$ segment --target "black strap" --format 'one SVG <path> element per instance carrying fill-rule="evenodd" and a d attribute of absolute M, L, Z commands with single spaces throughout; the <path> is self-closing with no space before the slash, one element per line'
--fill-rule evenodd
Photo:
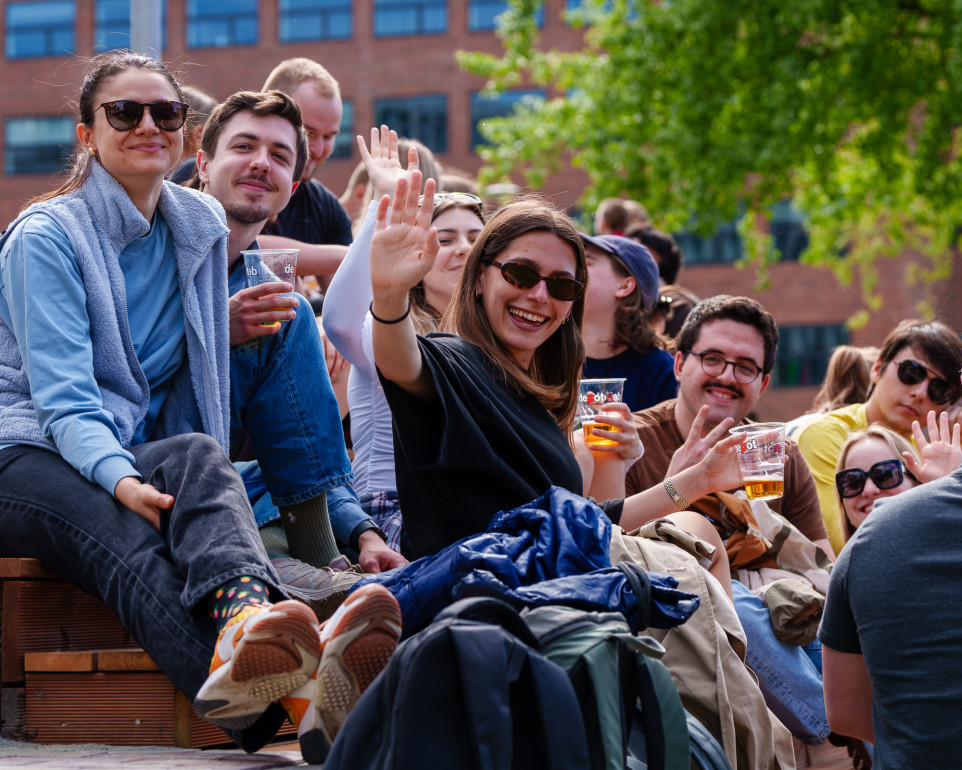
<path fill-rule="evenodd" d="M 652 615 L 651 584 L 647 573 L 641 566 L 629 561 L 619 562 L 617 567 L 625 576 L 633 593 L 637 596 L 638 606 L 638 618 L 632 629 L 633 634 L 648 628 L 650 624 Z"/>

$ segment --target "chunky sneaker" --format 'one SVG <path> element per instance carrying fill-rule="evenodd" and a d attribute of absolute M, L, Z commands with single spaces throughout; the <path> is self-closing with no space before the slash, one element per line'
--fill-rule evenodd
<path fill-rule="evenodd" d="M 359 566 L 353 566 L 344 558 L 342 563 L 339 556 L 329 567 L 319 568 L 293 558 L 279 558 L 271 561 L 286 592 L 292 597 L 310 605 L 320 622 L 330 617 L 342 603 L 350 590 L 364 575 Z M 334 568 L 335 563 L 348 565 L 346 569 Z"/>
<path fill-rule="evenodd" d="M 252 605 L 242 610 L 223 628 L 217 640 L 208 678 L 197 694 L 194 707 L 199 716 L 227 729 L 242 729 L 253 724 L 269 705 L 309 680 L 319 664 L 321 648 L 316 617 L 309 607 L 298 601 L 286 600 L 275 604 Z"/>
<path fill-rule="evenodd" d="M 386 664 L 396 648 L 401 632 L 401 611 L 391 592 L 379 584 L 369 584 L 362 587 L 349 596 L 334 614 L 321 628 L 322 655 L 316 674 L 303 686 L 280 701 L 298 730 L 298 737 L 303 757 L 308 764 L 320 764 L 325 761 L 336 736 L 356 702 Z"/>

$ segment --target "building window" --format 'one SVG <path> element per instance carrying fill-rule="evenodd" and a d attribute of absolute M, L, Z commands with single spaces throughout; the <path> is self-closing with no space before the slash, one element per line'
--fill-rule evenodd
<path fill-rule="evenodd" d="M 381 36 L 430 34 L 445 33 L 448 27 L 447 0 L 374 0 L 374 35 Z"/>
<path fill-rule="evenodd" d="M 52 117 L 48 118 L 11 118 L 6 121 L 5 132 L 5 159 L 4 170 L 7 175 L 45 173 L 55 173 L 65 169 L 71 154 L 76 133 L 76 121 L 71 117 Z"/>
<path fill-rule="evenodd" d="M 743 256 L 743 246 L 742 241 L 737 231 L 737 220 L 721 226 L 712 236 L 702 236 L 687 232 L 674 234 L 675 239 L 683 255 L 683 260 L 685 265 L 720 263 L 734 263 Z"/>
<path fill-rule="evenodd" d="M 375 125 L 386 124 L 396 131 L 399 136 L 419 140 L 435 153 L 443 153 L 447 151 L 447 98 L 442 95 L 377 100 L 375 106 Z"/>
<path fill-rule="evenodd" d="M 472 147 L 489 144 L 481 133 L 480 128 L 484 121 L 492 118 L 505 116 L 511 114 L 515 105 L 526 99 L 544 98 L 544 92 L 540 90 L 519 90 L 502 92 L 492 96 L 486 96 L 479 92 L 472 93 L 471 101 Z"/>
<path fill-rule="evenodd" d="M 279 37 L 281 42 L 290 42 L 315 40 L 349 39 L 352 34 L 352 10 L 350 0 L 279 0 Z"/>
<path fill-rule="evenodd" d="M 256 44 L 258 39 L 258 16 L 257 12 L 258 0 L 187 0 L 187 43 L 189 48 L 210 47 L 221 47 Z"/>
<path fill-rule="evenodd" d="M 56 0 L 47 2 L 9 2 L 6 7 L 6 30 L 5 51 L 7 59 L 68 55 L 74 51 L 75 42 L 74 33 L 76 10 L 74 0 Z"/>
<path fill-rule="evenodd" d="M 353 102 L 348 101 L 342 101 L 342 118 L 339 132 L 335 139 L 334 147 L 332 152 L 330 158 L 350 158 L 352 154 L 352 150 L 355 145 L 354 116 Z"/>
<path fill-rule="evenodd" d="M 801 255 L 809 245 L 809 238 L 804 226 L 804 216 L 787 201 L 773 205 L 770 230 L 775 242 L 775 247 L 779 252 L 783 261 L 798 261 Z"/>
<path fill-rule="evenodd" d="M 507 0 L 469 0 L 469 15 L 468 22 L 470 31 L 488 31 L 496 28 L 498 18 L 508 7 Z M 540 28 L 544 26 L 544 4 L 537 8 L 537 23 Z"/>
<path fill-rule="evenodd" d="M 828 361 L 833 349 L 839 345 L 848 344 L 849 336 L 846 326 L 842 324 L 818 326 L 783 326 L 779 328 L 779 338 L 778 349 L 772 382 L 773 386 L 819 386 L 824 380 Z"/>
<path fill-rule="evenodd" d="M 97 0 L 95 15 L 95 49 L 100 52 L 131 47 L 130 22 L 130 0 Z M 166 48 L 166 0 L 162 0 L 161 9 L 162 26 L 161 35 L 161 46 Z"/>

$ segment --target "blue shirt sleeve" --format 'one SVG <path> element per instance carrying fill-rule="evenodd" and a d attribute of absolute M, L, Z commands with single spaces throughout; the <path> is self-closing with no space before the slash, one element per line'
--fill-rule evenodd
<path fill-rule="evenodd" d="M 139 477 L 132 455 L 121 447 L 118 430 L 109 412 L 105 410 L 94 374 L 92 348 L 84 285 L 69 239 L 55 222 L 42 213 L 29 217 L 8 240 L 0 266 L 3 302 L 0 312 L 16 336 L 41 430 L 54 443 L 62 457 L 90 481 L 96 483 L 112 494 L 120 479 L 127 476 Z"/>

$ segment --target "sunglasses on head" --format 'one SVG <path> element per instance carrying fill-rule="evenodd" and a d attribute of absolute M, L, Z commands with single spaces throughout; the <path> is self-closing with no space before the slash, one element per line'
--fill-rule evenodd
<path fill-rule="evenodd" d="M 893 489 L 903 483 L 903 464 L 898 458 L 875 463 L 867 472 L 858 468 L 846 469 L 837 473 L 835 478 L 837 490 L 842 498 L 849 498 L 857 496 L 862 493 L 867 478 L 871 478 L 876 487 L 881 490 Z"/>
<path fill-rule="evenodd" d="M 130 100 L 118 100 L 100 104 L 105 114 L 108 124 L 117 131 L 125 132 L 132 130 L 138 126 L 143 118 L 145 109 L 149 108 L 153 122 L 161 130 L 170 132 L 181 129 L 185 123 L 189 105 L 177 101 L 163 100 L 150 103 L 142 103 Z"/>
<path fill-rule="evenodd" d="M 927 368 L 922 364 L 910 359 L 901 362 L 892 360 L 892 363 L 897 365 L 897 374 L 899 379 L 903 384 L 911 386 L 919 383 L 928 378 L 928 398 L 933 404 L 942 405 L 952 402 L 957 398 L 957 389 L 944 379 L 931 376 Z"/>
<path fill-rule="evenodd" d="M 491 265 L 499 268 L 503 279 L 513 286 L 524 289 L 529 289 L 535 286 L 541 281 L 545 282 L 548 294 L 555 299 L 565 301 L 576 301 L 584 294 L 585 288 L 584 284 L 571 277 L 561 275 L 549 276 L 542 275 L 534 268 L 519 262 L 511 262 L 503 263 L 492 261 Z"/>
<path fill-rule="evenodd" d="M 433 205 L 435 208 L 445 201 L 451 201 L 462 204 L 471 205 L 482 206 L 484 201 L 478 196 L 470 193 L 458 192 L 440 192 L 433 195 Z M 425 195 L 419 196 L 419 206 L 423 205 L 425 199 Z"/>

